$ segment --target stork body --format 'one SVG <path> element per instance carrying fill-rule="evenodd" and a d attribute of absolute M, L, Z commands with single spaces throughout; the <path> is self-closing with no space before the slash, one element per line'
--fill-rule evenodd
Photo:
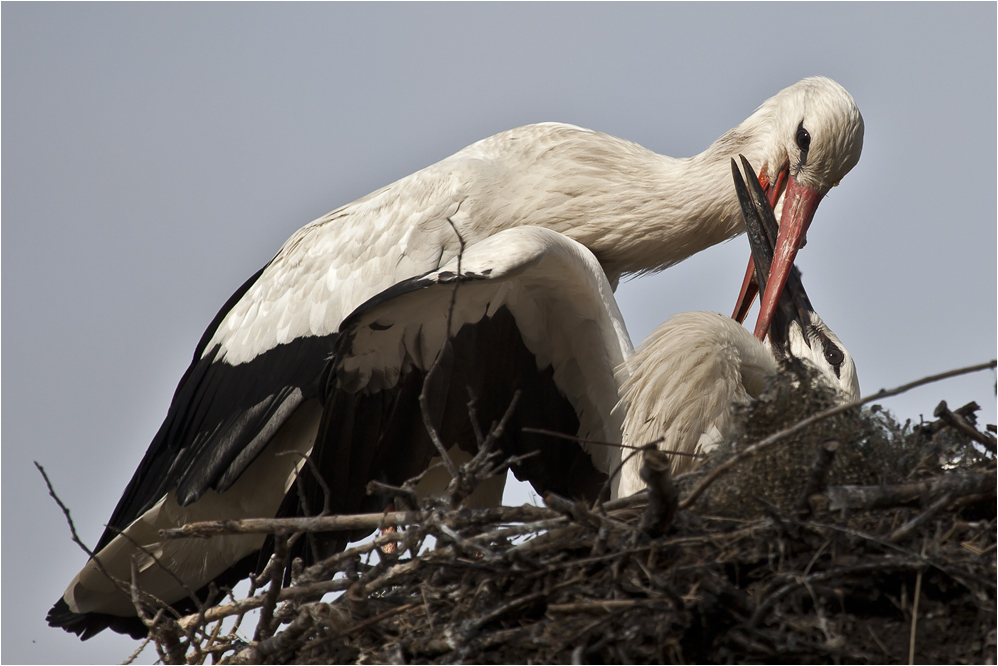
<path fill-rule="evenodd" d="M 226 313 L 207 343 L 205 353 L 218 344 L 218 358 L 232 365 L 248 362 L 277 346 L 305 337 L 335 334 L 343 318 L 360 304 L 394 283 L 438 268 L 458 255 L 462 241 L 469 246 L 504 229 L 535 225 L 557 231 L 589 248 L 598 259 L 612 286 L 624 275 L 661 270 L 743 231 L 737 199 L 730 188 L 729 159 L 739 154 L 762 166 L 760 177 L 774 185 L 785 170 L 790 182 L 820 198 L 857 163 L 862 149 L 863 120 L 851 96 L 838 83 L 814 76 L 780 92 L 702 153 L 689 159 L 663 156 L 623 139 L 566 124 L 544 123 L 511 129 L 478 142 L 447 158 L 330 213 L 298 230 Z M 784 204 L 788 218 L 804 215 L 799 199 Z M 801 150 L 798 129 L 808 125 L 808 149 Z"/>
<path fill-rule="evenodd" d="M 627 411 L 623 426 L 623 443 L 631 447 L 658 441 L 660 449 L 685 454 L 707 453 L 723 440 L 732 424 L 734 406 L 747 403 L 761 395 L 770 376 L 780 371 L 780 365 L 770 346 L 761 342 L 732 318 L 712 312 L 688 312 L 674 315 L 654 330 L 627 361 L 622 372 L 621 393 Z M 791 328 L 791 348 L 787 355 L 807 362 L 819 371 L 821 379 L 845 402 L 859 398 L 859 386 L 854 362 L 835 334 L 812 312 L 808 322 Z M 644 487 L 637 464 L 627 464 L 622 468 L 618 494 L 627 496 Z M 673 457 L 672 469 L 675 474 L 693 468 L 696 459 L 688 455 Z M 842 353 L 842 359 L 834 364 L 826 358 L 827 343 Z"/>
<path fill-rule="evenodd" d="M 818 370 L 818 376 L 843 402 L 859 398 L 859 384 L 853 359 L 836 335 L 828 328 L 814 310 L 803 287 L 799 271 L 793 265 L 785 277 L 787 287 L 782 290 L 768 332 L 768 346 L 749 333 L 732 319 L 712 313 L 695 312 L 675 315 L 649 335 L 636 353 L 630 356 L 620 372 L 622 403 L 627 405 L 623 441 L 633 447 L 658 440 L 660 449 L 687 454 L 709 451 L 721 441 L 731 422 L 733 404 L 743 404 L 762 394 L 767 378 L 779 370 L 779 360 L 798 359 Z M 733 159 L 731 163 L 732 173 L 753 256 L 755 279 L 764 291 L 776 265 L 773 259 L 777 239 L 782 230 L 747 158 L 740 157 L 746 177 L 744 181 Z M 635 465 L 624 466 L 619 491 L 626 496 L 644 485 Z M 681 471 L 692 466 L 693 457 L 673 458 L 673 471 Z"/>
<path fill-rule="evenodd" d="M 180 573 L 187 589 L 196 590 L 223 575 L 248 571 L 264 539 L 255 537 L 206 542 L 159 543 L 154 530 L 180 522 L 212 518 L 223 504 L 229 518 L 292 515 L 304 511 L 290 489 L 303 463 L 291 455 L 268 467 L 260 462 L 278 448 L 321 457 L 316 438 L 324 413 L 345 407 L 324 405 L 320 377 L 328 357 L 335 351 L 346 314 L 392 286 L 438 270 L 456 259 L 463 245 L 471 249 L 505 230 L 536 226 L 559 233 L 591 251 L 610 291 L 621 275 L 662 269 L 742 231 L 736 198 L 728 194 L 727 158 L 739 152 L 764 165 L 762 177 L 778 190 L 787 172 L 784 218 L 806 229 L 819 198 L 858 162 L 864 123 L 850 95 L 836 83 L 816 76 L 783 90 L 698 156 L 682 159 L 661 156 L 625 140 L 568 125 L 549 123 L 514 129 L 478 142 L 442 161 L 334 211 L 296 231 L 270 262 L 231 296 L 204 333 L 161 426 L 117 506 L 95 550 L 113 577 L 128 581 L 128 539 L 134 531 L 148 552 L 140 581 L 169 603 L 181 601 L 188 593 L 153 571 L 167 566 Z M 138 635 L 145 631 L 119 592 L 109 592 L 105 574 L 91 561 L 48 615 L 50 623 L 88 637 L 108 626 Z M 243 478 L 258 479 L 250 493 Z M 807 126 L 808 142 L 802 145 L 801 128 Z M 322 433 L 334 426 L 327 416 Z M 164 580 L 162 590 L 151 579 Z"/>
<path fill-rule="evenodd" d="M 442 358 L 443 378 L 436 378 L 430 395 L 438 396 L 434 419 L 448 434 L 444 442 L 461 441 L 474 448 L 463 388 L 473 385 L 476 397 L 489 396 L 493 403 L 478 412 L 485 424 L 500 417 L 517 387 L 531 390 L 503 439 L 507 455 L 538 449 L 541 457 L 513 470 L 540 490 L 594 498 L 606 476 L 612 497 L 627 496 L 644 487 L 635 457 L 622 464 L 621 449 L 596 442 L 622 442 L 633 447 L 659 440 L 661 449 L 688 454 L 709 450 L 726 435 L 735 407 L 761 395 L 769 377 L 780 370 L 779 359 L 798 359 L 811 365 L 843 401 L 858 398 L 859 388 L 854 361 L 836 336 L 813 311 L 796 268 L 792 268 L 766 345 L 735 321 L 718 313 L 694 312 L 675 315 L 657 328 L 634 353 L 609 284 L 591 253 L 565 236 L 543 229 L 526 227 L 502 232 L 468 249 L 459 265 L 456 260 L 439 270 L 398 284 L 360 307 L 346 320 L 329 372 L 325 424 L 345 421 L 329 406 L 353 395 L 391 397 L 393 419 L 399 414 L 399 403 L 418 413 L 414 399 L 404 397 L 406 383 L 421 386 L 434 359 Z M 342 471 L 342 483 L 376 478 L 385 472 L 384 460 L 403 458 L 414 463 L 407 476 L 418 474 L 435 452 L 429 441 L 412 444 L 423 422 L 411 414 L 400 441 L 382 434 L 398 425 L 385 426 L 380 401 L 375 401 L 373 437 L 358 439 L 333 428 L 321 427 L 317 446 L 339 463 L 350 461 L 354 468 Z M 758 203 L 754 206 L 740 177 L 735 179 L 762 289 L 767 285 L 778 228 L 752 170 L 745 162 Z M 571 433 L 585 441 L 581 446 L 519 433 L 523 426 Z M 338 510 L 359 511 L 360 492 L 342 493 Z M 351 428 L 370 431 L 364 412 L 353 408 Z M 690 467 L 692 457 L 675 457 L 674 471 Z M 395 484 L 408 477 L 395 473 Z"/>
<path fill-rule="evenodd" d="M 348 318 L 329 369 L 329 392 L 317 446 L 339 464 L 336 486 L 353 488 L 334 497 L 334 512 L 350 513 L 375 509 L 361 491 L 368 479 L 385 477 L 388 461 L 405 460 L 409 468 L 389 472 L 396 485 L 422 471 L 437 452 L 426 435 L 416 398 L 434 360 L 442 358 L 428 394 L 436 397 L 432 417 L 444 443 L 459 442 L 471 454 L 476 446 L 466 403 L 471 392 L 482 427 L 501 418 L 516 390 L 525 390 L 501 441 L 508 456 L 539 450 L 541 454 L 512 468 L 519 478 L 530 481 L 540 491 L 595 500 L 605 482 L 611 498 L 627 496 L 643 488 L 636 456 L 623 463 L 620 448 L 605 445 L 620 442 L 633 447 L 660 440 L 660 449 L 690 454 L 708 451 L 726 435 L 736 406 L 760 397 L 769 377 L 781 370 L 773 349 L 729 317 L 709 312 L 680 313 L 661 325 L 634 351 L 610 288 L 591 253 L 568 238 L 544 229 L 526 227 L 505 231 L 469 249 L 462 263 L 462 281 L 456 286 L 457 260 L 437 271 L 399 284 L 363 305 Z M 817 369 L 823 381 L 845 401 L 859 397 L 855 364 L 843 345 L 812 309 L 801 319 L 781 320 L 780 356 L 803 360 Z M 583 439 L 582 445 L 520 431 L 524 427 L 562 432 Z M 345 422 L 331 405 L 348 401 L 354 418 L 346 432 L 335 426 Z M 675 472 L 690 468 L 693 458 L 677 456 L 672 462 Z M 443 490 L 447 476 L 427 492 Z M 366 399 L 374 409 L 356 409 Z M 352 436 L 357 431 L 368 432 L 368 438 Z M 799 289 L 799 279 L 787 289 Z"/>

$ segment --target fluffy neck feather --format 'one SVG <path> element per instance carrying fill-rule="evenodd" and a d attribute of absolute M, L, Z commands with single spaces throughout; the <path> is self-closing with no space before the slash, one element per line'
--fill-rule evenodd
<path fill-rule="evenodd" d="M 627 408 L 623 427 L 625 443 L 637 447 L 660 439 L 659 449 L 693 453 L 697 452 L 703 434 L 716 430 L 723 434 L 728 426 L 732 404 L 758 396 L 764 387 L 766 375 L 776 371 L 778 366 L 770 351 L 738 323 L 720 314 L 705 312 L 688 312 L 675 315 L 654 330 L 627 362 L 625 371 L 631 375 L 623 382 L 620 408 Z M 640 458 L 635 455 L 622 471 L 620 496 L 627 496 L 643 487 L 638 474 Z M 675 472 L 692 466 L 693 458 L 677 457 L 672 465 Z"/>
<path fill-rule="evenodd" d="M 703 153 L 690 158 L 673 158 L 657 154 L 627 141 L 593 133 L 589 140 L 564 145 L 560 151 L 563 164 L 571 164 L 569 175 L 549 182 L 559 182 L 560 190 L 542 198 L 526 197 L 539 205 L 523 216 L 537 220 L 543 215 L 543 225 L 565 234 L 590 248 L 598 258 L 611 281 L 615 283 L 621 274 L 654 272 L 675 264 L 689 256 L 741 233 L 744 229 L 730 174 L 730 158 L 743 153 L 754 163 L 761 164 L 764 151 L 758 135 L 745 131 L 739 126 L 722 137 Z"/>

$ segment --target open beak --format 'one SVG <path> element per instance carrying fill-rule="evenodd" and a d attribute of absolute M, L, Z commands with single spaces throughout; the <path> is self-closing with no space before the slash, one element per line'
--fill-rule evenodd
<path fill-rule="evenodd" d="M 759 286 L 755 276 L 753 257 L 750 255 L 745 275 L 732 318 L 739 323 L 743 323 L 759 290 Z M 786 183 L 786 178 L 789 173 L 789 161 L 787 161 L 779 171 L 775 183 L 761 173 L 758 178 L 759 185 L 768 199 L 770 209 L 774 209 L 777 201 Z"/>
<path fill-rule="evenodd" d="M 756 329 L 756 337 L 762 340 L 768 331 L 774 351 L 778 356 L 786 354 L 791 323 L 796 320 L 802 327 L 810 325 L 810 314 L 813 310 L 802 284 L 799 272 L 793 264 L 794 250 L 781 277 L 777 274 L 778 263 L 774 260 L 780 258 L 780 238 L 784 236 L 786 229 L 777 225 L 771 202 L 758 182 L 751 166 L 745 158 L 740 157 L 749 185 L 742 178 L 736 164 L 732 159 L 733 176 L 753 256 L 754 276 L 760 290 L 768 295 L 775 285 L 777 279 L 783 280 L 773 298 L 773 304 L 765 324 L 761 313 Z"/>
<path fill-rule="evenodd" d="M 786 181 L 786 190 L 779 234 L 775 244 L 771 276 L 767 285 L 761 289 L 763 294 L 759 318 L 753 335 L 763 341 L 772 322 L 774 313 L 799 248 L 806 244 L 806 234 L 822 196 L 818 190 L 800 185 L 789 173 L 789 163 L 785 163 L 774 182 L 759 177 L 760 190 L 765 192 L 771 209 L 779 197 L 782 184 Z M 740 322 L 744 320 L 758 287 L 753 284 L 751 261 L 745 277 L 733 317 Z M 753 170 L 752 180 L 757 180 Z"/>

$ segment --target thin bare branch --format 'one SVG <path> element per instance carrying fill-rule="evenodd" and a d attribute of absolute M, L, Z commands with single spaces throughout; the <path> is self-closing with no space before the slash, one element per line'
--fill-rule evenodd
<path fill-rule="evenodd" d="M 615 448 L 626 449 L 637 451 L 641 451 L 658 444 L 663 441 L 663 437 L 639 446 L 627 445 L 620 443 L 610 442 L 599 440 L 586 439 L 576 436 L 540 428 L 526 427 L 522 427 L 521 432 L 540 434 L 568 440 L 583 444 L 593 444 Z M 664 449 L 658 449 L 671 455 L 678 455 L 690 457 L 703 457 L 703 454 L 694 453 Z"/>
<path fill-rule="evenodd" d="M 274 613 L 277 603 L 277 598 L 280 592 L 288 554 L 288 538 L 284 535 L 274 535 L 274 550 L 271 561 L 272 566 L 270 584 L 264 595 L 264 601 L 260 619 L 258 623 L 254 640 L 258 642 L 272 637 L 275 629 L 274 622 Z"/>
<path fill-rule="evenodd" d="M 457 468 L 448 453 L 446 447 L 441 440 L 432 421 L 428 405 L 429 397 L 428 392 L 431 379 L 435 372 L 439 371 L 440 361 L 454 333 L 452 329 L 454 308 L 456 304 L 457 292 L 462 279 L 461 264 L 465 247 L 465 241 L 452 220 L 448 217 L 447 220 L 458 239 L 460 247 L 457 259 L 457 274 L 455 279 L 448 311 L 446 334 L 446 339 L 442 348 L 427 371 L 419 397 L 420 408 L 424 426 L 450 475 L 454 479 L 457 475 Z"/>
<path fill-rule="evenodd" d="M 289 455 L 296 455 L 301 457 L 309 467 L 316 482 L 320 487 L 323 492 L 323 508 L 319 516 L 329 515 L 331 508 L 331 494 L 330 490 L 311 455 L 297 451 L 289 450 L 277 454 L 278 456 Z M 299 473 L 296 477 L 296 481 L 300 480 L 301 476 Z M 304 494 L 301 495 L 303 506 L 304 508 Z"/>

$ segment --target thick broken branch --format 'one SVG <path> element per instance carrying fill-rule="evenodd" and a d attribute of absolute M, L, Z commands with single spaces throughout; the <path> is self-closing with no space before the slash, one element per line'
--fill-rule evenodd
<path fill-rule="evenodd" d="M 958 413 L 950 411 L 945 400 L 940 402 L 934 411 L 933 415 L 959 430 L 976 441 L 980 443 L 992 453 L 996 453 L 996 438 L 985 433 L 980 432 Z"/>
<path fill-rule="evenodd" d="M 889 486 L 835 486 L 827 488 L 824 493 L 810 496 L 810 503 L 816 512 L 839 511 L 845 510 L 856 511 L 878 510 L 903 506 L 910 506 L 932 501 L 943 495 L 987 494 L 994 497 L 996 490 L 996 481 L 994 473 L 968 471 L 959 475 L 950 475 L 930 478 L 923 481 Z"/>
<path fill-rule="evenodd" d="M 189 538 L 205 538 L 224 535 L 239 534 L 283 534 L 288 535 L 298 532 L 332 532 L 365 529 L 376 529 L 388 526 L 398 527 L 417 524 L 426 519 L 422 511 L 404 511 L 398 512 L 271 519 L 264 518 L 220 521 L 208 521 L 192 523 L 176 528 L 161 530 L 160 535 L 166 539 Z M 558 513 L 539 507 L 527 505 L 519 507 L 498 507 L 490 509 L 469 510 L 474 520 L 483 523 L 499 521 L 508 522 L 521 522 L 557 517 Z"/>

